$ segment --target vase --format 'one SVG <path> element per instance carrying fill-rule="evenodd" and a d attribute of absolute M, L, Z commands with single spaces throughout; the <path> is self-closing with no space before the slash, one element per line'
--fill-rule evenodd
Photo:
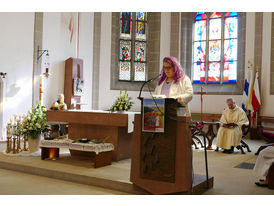
<path fill-rule="evenodd" d="M 32 153 L 37 152 L 39 149 L 41 137 L 41 134 L 39 134 L 37 138 L 34 139 L 30 137 L 28 137 L 28 142 L 29 152 Z"/>

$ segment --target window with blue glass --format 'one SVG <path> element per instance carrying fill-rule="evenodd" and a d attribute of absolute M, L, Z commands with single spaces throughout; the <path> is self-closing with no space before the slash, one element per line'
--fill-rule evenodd
<path fill-rule="evenodd" d="M 119 58 L 119 81 L 146 81 L 147 73 L 147 63 L 146 59 L 147 47 L 147 12 L 120 12 L 120 28 L 119 41 L 120 45 L 119 50 L 120 53 Z"/>
<path fill-rule="evenodd" d="M 238 16 L 237 12 L 233 12 L 221 13 L 217 12 L 209 13 L 199 12 L 196 16 L 194 20 L 194 25 L 193 32 L 194 30 L 193 41 L 193 53 L 192 74 L 193 83 L 237 83 L 237 61 L 238 39 Z"/>

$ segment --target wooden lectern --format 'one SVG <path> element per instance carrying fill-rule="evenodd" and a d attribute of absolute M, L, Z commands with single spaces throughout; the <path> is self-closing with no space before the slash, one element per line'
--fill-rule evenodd
<path fill-rule="evenodd" d="M 165 109 L 164 132 L 160 133 L 152 132 L 142 132 L 142 124 L 143 110 L 139 116 L 139 114 L 135 115 L 134 132 L 133 136 L 132 149 L 131 171 L 130 180 L 135 185 L 147 191 L 152 194 L 160 194 L 183 193 L 190 194 L 192 183 L 192 159 L 191 136 L 189 126 L 191 120 L 190 117 L 177 116 L 177 102 L 175 99 L 167 98 L 165 100 Z M 141 99 L 142 103 L 142 109 L 143 107 L 143 99 Z"/>

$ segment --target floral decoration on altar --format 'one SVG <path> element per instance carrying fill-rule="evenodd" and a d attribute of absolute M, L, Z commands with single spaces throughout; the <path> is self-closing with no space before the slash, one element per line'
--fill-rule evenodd
<path fill-rule="evenodd" d="M 126 90 L 125 89 L 124 94 L 121 90 L 120 93 L 120 95 L 116 100 L 110 109 L 111 112 L 121 112 L 130 110 L 133 104 L 132 100 L 131 102 L 131 97 L 129 97 Z"/>
<path fill-rule="evenodd" d="M 33 139 L 39 138 L 38 137 L 39 135 L 47 129 L 46 120 L 46 107 L 41 105 L 41 103 L 37 103 L 35 107 L 35 108 L 32 109 L 28 111 L 27 115 L 24 118 L 21 126 L 21 130 L 23 134 Z"/>

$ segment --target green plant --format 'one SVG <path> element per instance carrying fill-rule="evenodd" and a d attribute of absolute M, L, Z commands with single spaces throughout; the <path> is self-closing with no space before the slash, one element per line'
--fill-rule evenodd
<path fill-rule="evenodd" d="M 46 120 L 46 108 L 45 106 L 41 106 L 41 103 L 37 103 L 35 107 L 28 111 L 28 113 L 24 119 L 23 118 L 22 129 L 22 133 L 33 139 L 39 138 L 38 137 L 39 135 L 47 129 Z"/>
<path fill-rule="evenodd" d="M 131 97 L 129 97 L 126 90 L 125 89 L 124 94 L 121 90 L 120 93 L 120 95 L 116 100 L 110 109 L 111 112 L 120 111 L 126 111 L 130 110 L 133 104 L 132 100 L 131 102 Z"/>

